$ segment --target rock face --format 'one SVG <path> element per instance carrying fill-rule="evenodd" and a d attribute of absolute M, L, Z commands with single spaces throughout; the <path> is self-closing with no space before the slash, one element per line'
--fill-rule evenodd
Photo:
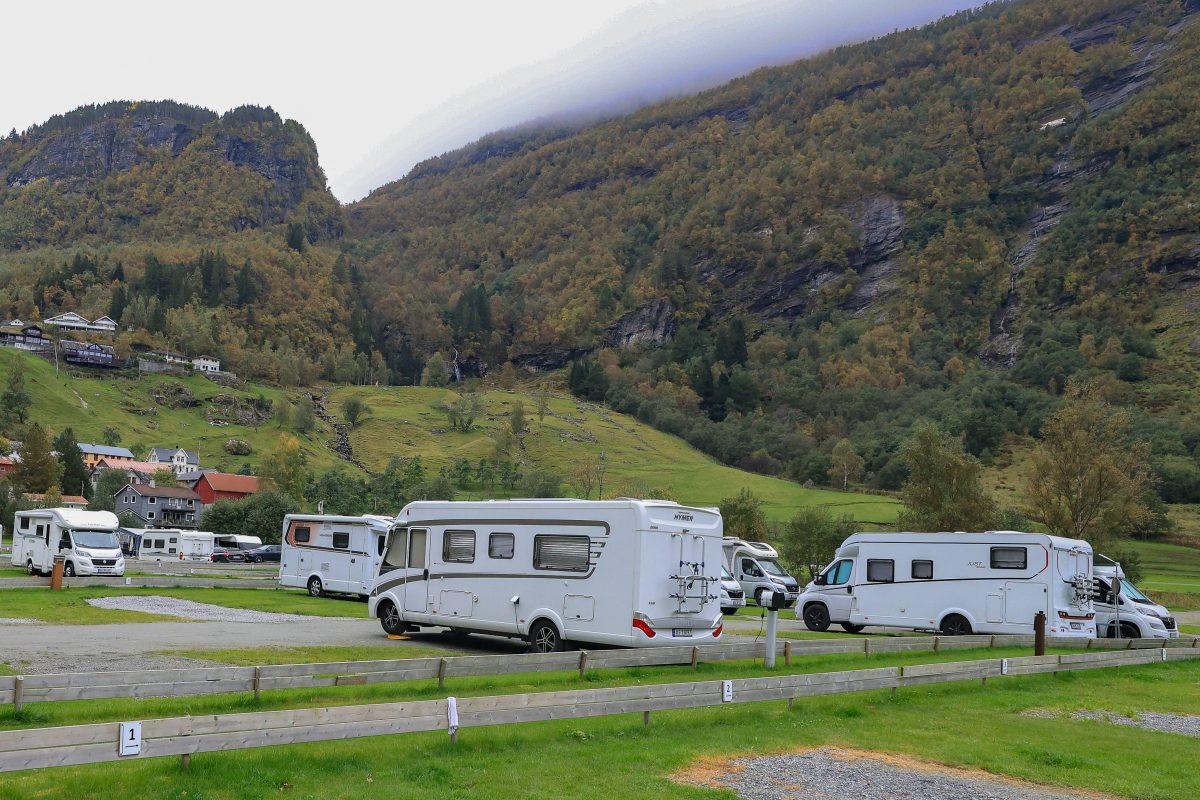
<path fill-rule="evenodd" d="M 674 309 L 669 300 L 659 299 L 623 317 L 608 330 L 606 341 L 610 346 L 627 348 L 662 345 L 674 335 L 676 327 L 673 317 Z"/>

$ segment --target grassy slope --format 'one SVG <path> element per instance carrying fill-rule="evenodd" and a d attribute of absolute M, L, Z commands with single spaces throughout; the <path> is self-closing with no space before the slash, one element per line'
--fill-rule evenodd
<path fill-rule="evenodd" d="M 1194 662 L 1079 673 L 998 679 L 987 683 L 922 687 L 800 700 L 792 711 L 781 702 L 655 713 L 649 728 L 635 714 L 461 731 L 459 744 L 452 746 L 443 732 L 198 755 L 184 774 L 174 758 L 12 774 L 0 782 L 0 798 L 163 797 L 241 798 L 278 797 L 282 789 L 298 797 L 351 798 L 382 796 L 401 798 L 492 797 L 556 798 L 578 792 L 582 775 L 604 775 L 603 781 L 586 783 L 591 797 L 697 798 L 715 796 L 710 792 L 673 783 L 669 775 L 703 758 L 790 751 L 823 745 L 846 746 L 907 755 L 951 765 L 978 768 L 1013 777 L 1139 798 L 1193 798 L 1200 792 L 1200 780 L 1193 768 L 1195 743 L 1189 738 L 1064 717 L 1031 718 L 1020 715 L 1032 707 L 1062 712 L 1083 708 L 1124 712 L 1152 710 L 1200 714 L 1200 696 L 1194 690 L 1198 672 Z M 68 715 L 66 705 L 33 706 L 29 724 L 60 724 L 96 719 L 121 719 L 129 704 L 113 709 L 114 701 L 99 701 Z M 150 700 L 139 702 L 140 719 L 177 712 L 182 701 Z M 344 697 L 384 699 L 382 687 L 344 687 Z M 698 669 L 699 678 L 732 677 L 745 671 L 735 665 L 715 665 L 719 670 Z M 559 688 L 552 676 L 538 677 L 539 687 L 503 686 L 504 692 Z M 222 698 L 188 698 L 193 713 L 215 713 L 209 706 Z M 1112 764 L 1128 764 L 1132 753 L 1138 769 L 1112 769 Z M 274 692 L 267 692 L 262 707 L 275 707 Z M 232 710 L 253 710 L 252 701 L 242 700 Z M 11 712 L 0 711 L 0 718 L 11 725 Z M 925 661 L 944 660 L 932 654 L 920 654 Z M 675 679 L 695 680 L 695 672 Z"/>
<path fill-rule="evenodd" d="M 30 418 L 55 433 L 70 425 L 80 442 L 99 442 L 106 426 L 121 431 L 123 447 L 139 443 L 149 446 L 182 447 L 199 451 L 202 465 L 236 472 L 245 461 L 257 466 L 265 451 L 273 447 L 279 432 L 272 421 L 257 428 L 237 425 L 213 426 L 204 418 L 204 407 L 176 409 L 157 406 L 151 395 L 155 388 L 170 383 L 182 383 L 199 399 L 204 400 L 223 393 L 252 399 L 261 393 L 276 403 L 285 395 L 281 390 L 251 385 L 244 390 L 226 389 L 203 377 L 181 378 L 145 375 L 135 379 L 97 370 L 86 373 L 97 377 L 74 378 L 65 370 L 56 376 L 54 363 L 7 348 L 0 348 L 0 380 L 6 381 L 14 358 L 23 358 L 27 387 L 34 398 Z M 338 457 L 323 444 L 329 434 L 326 426 L 321 426 L 311 438 L 301 438 L 310 463 L 318 472 L 339 463 Z M 248 457 L 232 456 L 224 452 L 223 444 L 232 437 L 251 442 L 254 452 Z M 130 409 L 152 412 L 139 414 Z"/>
<path fill-rule="evenodd" d="M 515 392 L 494 391 L 484 394 L 485 414 L 470 433 L 451 431 L 439 404 L 456 399 L 456 393 L 446 389 L 345 387 L 335 390 L 329 407 L 336 410 L 347 397 L 358 396 L 375 410 L 350 436 L 356 457 L 372 470 L 382 469 L 391 456 L 419 457 L 434 470 L 463 456 L 473 463 L 494 452 L 490 432 L 509 423 L 513 403 L 522 402 L 528 426 L 514 455 L 525 467 L 559 470 L 569 484 L 573 465 L 605 453 L 607 468 L 605 493 L 640 488 L 652 490 L 655 495 L 697 505 L 713 505 L 747 487 L 763 500 L 769 519 L 787 520 L 800 508 L 823 504 L 830 506 L 835 513 L 847 513 L 862 524 L 884 525 L 894 521 L 900 505 L 891 498 L 807 488 L 794 483 L 725 467 L 679 439 L 604 408 L 557 394 L 550 400 L 548 416 L 539 422 L 533 397 Z"/>

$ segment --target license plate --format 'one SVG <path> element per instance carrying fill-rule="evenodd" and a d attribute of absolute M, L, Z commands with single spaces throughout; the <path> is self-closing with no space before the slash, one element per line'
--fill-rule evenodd
<path fill-rule="evenodd" d="M 1071 629 L 1074 630 L 1082 630 L 1082 626 L 1081 623 L 1073 622 L 1071 624 Z"/>
<path fill-rule="evenodd" d="M 682 629 L 676 628 L 672 630 L 672 636 L 678 638 L 682 637 L 689 638 L 693 637 L 693 629 Z"/>

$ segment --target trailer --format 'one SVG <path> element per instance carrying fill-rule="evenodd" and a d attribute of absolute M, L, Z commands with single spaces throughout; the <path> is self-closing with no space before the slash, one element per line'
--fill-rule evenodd
<path fill-rule="evenodd" d="M 68 576 L 83 575 L 124 575 L 125 562 L 118 539 L 119 522 L 113 513 L 105 511 L 93 511 L 65 508 L 50 508 L 16 512 L 14 519 L 14 538 L 11 559 L 13 565 L 24 568 L 32 575 L 49 574 L 53 569 L 55 555 L 64 557 L 64 574 Z"/>
<path fill-rule="evenodd" d="M 570 642 L 624 646 L 663 646 L 714 643 L 722 634 L 719 593 L 722 523 L 719 509 L 686 507 L 670 501 L 622 499 L 614 500 L 521 500 L 462 502 L 414 501 L 401 510 L 389 535 L 369 601 L 369 611 L 390 635 L 429 626 L 527 639 L 536 653 L 561 650 Z"/>
<path fill-rule="evenodd" d="M 283 524 L 279 582 L 281 586 L 304 588 L 315 598 L 331 592 L 368 596 L 384 550 L 387 534 L 392 525 L 390 518 L 371 515 L 356 516 L 291 514 L 286 516 Z"/>
<path fill-rule="evenodd" d="M 846 539 L 829 565 L 803 590 L 796 607 L 809 630 L 824 631 L 834 622 L 855 633 L 868 626 L 940 631 L 944 635 L 987 634 L 1028 634 L 1034 631 L 1034 617 L 1040 612 L 1045 614 L 1047 635 L 1093 637 L 1097 634 L 1092 598 L 1092 548 L 1087 542 L 1042 534 L 992 530 L 984 533 L 857 533 Z"/>

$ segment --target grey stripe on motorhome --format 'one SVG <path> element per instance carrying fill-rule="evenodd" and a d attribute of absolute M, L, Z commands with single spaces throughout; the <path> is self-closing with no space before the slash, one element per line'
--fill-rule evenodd
<path fill-rule="evenodd" d="M 591 577 L 595 571 L 594 564 L 587 573 L 561 574 L 548 574 L 544 571 L 533 573 L 490 573 L 458 572 L 435 573 L 415 575 L 391 579 L 377 583 L 372 590 L 373 595 L 410 582 L 430 581 L 449 577 L 464 578 L 508 579 L 529 578 L 539 578 L 555 580 L 583 580 Z M 400 567 L 392 569 L 407 569 Z"/>

